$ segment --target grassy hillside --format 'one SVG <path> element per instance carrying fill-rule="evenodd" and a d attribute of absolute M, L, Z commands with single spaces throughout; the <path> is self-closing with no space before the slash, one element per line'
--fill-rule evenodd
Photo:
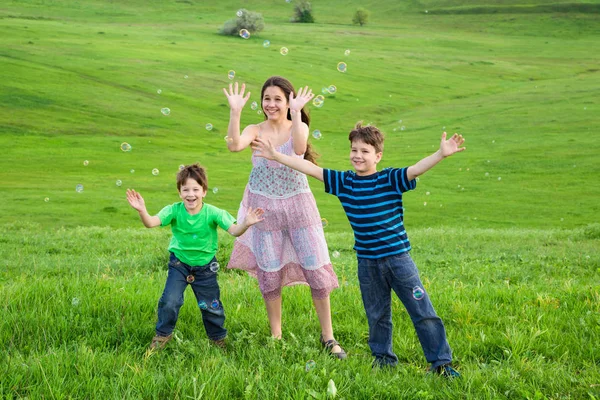
<path fill-rule="evenodd" d="M 416 191 L 406 196 L 408 228 L 458 225 L 468 227 L 577 227 L 598 221 L 600 187 L 597 155 L 600 148 L 594 134 L 600 122 L 598 108 L 600 25 L 597 11 L 577 12 L 500 13 L 455 15 L 434 13 L 449 7 L 544 6 L 544 2 L 449 3 L 445 2 L 314 2 L 316 24 L 291 24 L 292 6 L 284 1 L 234 2 L 120 2 L 12 1 L 0 5 L 0 107 L 0 144 L 6 151 L 0 162 L 0 213 L 4 221 L 35 221 L 45 227 L 89 225 L 134 226 L 138 220 L 123 198 L 126 187 L 134 187 L 145 195 L 151 213 L 178 199 L 173 180 L 179 165 L 198 161 L 207 167 L 212 190 L 206 200 L 235 214 L 250 170 L 250 152 L 228 153 L 224 143 L 229 111 L 221 89 L 228 84 L 227 71 L 236 70 L 236 81 L 246 82 L 257 101 L 262 82 L 274 73 L 288 77 L 296 86 L 308 85 L 317 91 L 334 83 L 339 91 L 326 97 L 324 108 L 311 108 L 312 129 L 320 129 L 324 138 L 313 141 L 326 168 L 349 169 L 347 133 L 359 118 L 382 128 L 387 136 L 382 167 L 409 165 L 436 150 L 442 130 L 462 133 L 467 139 L 467 151 L 447 160 L 421 178 Z M 266 29 L 247 40 L 216 35 L 217 29 L 241 7 L 264 13 Z M 346 230 L 348 226 L 337 200 L 324 194 L 317 182 L 312 182 L 319 207 L 332 232 Z M 359 4 L 372 11 L 369 25 L 351 26 L 351 16 Z M 242 124 L 259 122 L 263 117 L 247 107 L 242 117 Z M 132 144 L 132 152 L 124 153 L 118 148 L 123 141 Z M 349 65 L 346 74 L 335 70 L 341 60 Z M 287 57 L 279 54 L 282 45 L 290 49 Z M 163 107 L 171 108 L 170 116 L 160 114 Z M 77 184 L 85 186 L 82 194 L 74 191 Z M 272 43 L 267 49 L 261 45 L 266 38 Z M 160 170 L 158 177 L 151 174 L 153 167 Z"/>

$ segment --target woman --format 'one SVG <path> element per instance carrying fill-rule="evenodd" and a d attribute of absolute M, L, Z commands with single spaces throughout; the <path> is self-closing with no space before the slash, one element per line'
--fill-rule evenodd
<path fill-rule="evenodd" d="M 259 286 L 265 302 L 272 336 L 281 339 L 281 287 L 297 284 L 306 284 L 310 286 L 314 305 L 321 325 L 321 343 L 335 356 L 341 359 L 346 358 L 345 351 L 334 338 L 331 318 L 329 294 L 338 284 L 337 276 L 333 270 L 325 240 L 320 216 L 306 176 L 278 163 L 252 155 L 253 166 L 238 214 L 238 219 L 242 219 L 249 207 L 265 209 L 264 222 L 250 228 L 245 234 L 236 239 L 228 267 L 246 270 L 250 274 L 258 278 Z M 250 92 L 244 96 L 245 86 L 231 85 L 223 90 L 230 104 L 230 119 L 227 138 L 228 149 L 233 152 L 239 152 L 250 146 L 253 140 L 259 136 L 271 141 L 280 152 L 305 158 L 313 162 L 315 157 L 308 142 L 309 128 L 309 118 L 303 107 L 314 96 L 309 88 L 300 89 L 296 97 L 292 84 L 285 78 L 273 76 L 264 83 L 261 93 L 262 109 L 266 119 L 262 123 L 247 126 L 240 135 L 240 119 L 242 110 L 250 96 Z"/>

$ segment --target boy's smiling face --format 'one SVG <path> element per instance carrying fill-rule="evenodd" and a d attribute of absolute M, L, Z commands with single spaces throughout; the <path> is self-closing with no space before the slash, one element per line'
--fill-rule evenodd
<path fill-rule="evenodd" d="M 365 143 L 361 141 L 353 141 L 351 147 L 350 160 L 358 176 L 366 176 L 371 175 L 377 172 L 377 163 L 382 159 L 382 152 L 376 152 L 374 146 Z"/>
<path fill-rule="evenodd" d="M 206 192 L 200 184 L 195 180 L 191 178 L 188 178 L 183 185 L 181 185 L 179 193 L 180 197 L 183 201 L 186 209 L 190 215 L 197 214 L 201 210 L 203 203 L 203 199 L 206 195 Z"/>

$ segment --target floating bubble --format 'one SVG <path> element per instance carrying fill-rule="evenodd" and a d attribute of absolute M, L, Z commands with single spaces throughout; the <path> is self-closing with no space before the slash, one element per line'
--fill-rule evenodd
<path fill-rule="evenodd" d="M 160 90 L 159 88 L 157 91 L 157 94 L 161 94 L 162 92 L 161 88 Z"/>
<path fill-rule="evenodd" d="M 230 70 L 229 72 L 228 70 L 228 79 L 233 80 L 235 76 L 235 72 L 234 70 Z"/>
<path fill-rule="evenodd" d="M 184 79 L 188 79 L 188 75 L 184 75 Z"/>
<path fill-rule="evenodd" d="M 323 87 L 321 90 L 322 94 L 330 94 L 329 88 L 327 87 Z"/>
<path fill-rule="evenodd" d="M 263 113 L 262 110 L 258 109 L 260 110 L 257 110 L 257 114 L 260 115 Z"/>
<path fill-rule="evenodd" d="M 233 140 L 233 138 L 231 138 L 228 136 L 224 136 L 224 140 L 227 142 L 232 142 Z"/>
<path fill-rule="evenodd" d="M 332 254 L 334 258 L 338 258 L 340 255 L 339 251 L 336 250 L 335 252 L 334 250 Z"/>
<path fill-rule="evenodd" d="M 171 110 L 168 108 L 162 108 L 161 111 L 162 114 L 166 116 L 170 115 Z"/>
<path fill-rule="evenodd" d="M 187 275 L 186 280 L 188 283 L 192 283 L 196 280 L 195 279 L 194 275 L 190 275 L 192 274 L 188 275 Z"/>
<path fill-rule="evenodd" d="M 180 171 L 184 169 L 185 167 L 185 165 L 181 164 L 180 166 L 179 164 L 179 169 Z"/>
<path fill-rule="evenodd" d="M 120 180 L 116 180 L 116 186 L 121 187 L 122 185 L 122 181 Z"/>
<path fill-rule="evenodd" d="M 345 73 L 347 69 L 347 67 L 346 63 L 342 62 L 339 62 L 337 65 L 337 70 L 340 72 Z"/>
<path fill-rule="evenodd" d="M 214 299 L 211 303 L 211 308 L 215 309 L 219 308 L 219 301 L 216 299 Z"/>
<path fill-rule="evenodd" d="M 155 176 L 159 175 L 159 170 L 156 168 L 155 167 L 152 171 L 152 174 Z"/>
<path fill-rule="evenodd" d="M 470 171 L 470 168 L 466 168 L 466 171 Z"/>
<path fill-rule="evenodd" d="M 83 192 L 84 188 L 85 187 L 81 184 L 77 184 L 75 190 L 79 193 Z"/>
<path fill-rule="evenodd" d="M 426 195 L 429 196 L 430 194 L 429 190 L 427 193 L 426 191 Z"/>
<path fill-rule="evenodd" d="M 84 166 L 88 166 L 89 162 L 88 160 L 84 160 L 83 163 Z"/>
<path fill-rule="evenodd" d="M 337 87 L 334 85 L 330 85 L 328 89 L 330 94 L 335 94 L 337 91 Z"/>
<path fill-rule="evenodd" d="M 288 50 L 289 51 L 287 47 L 282 47 L 280 50 L 280 54 L 284 56 L 288 54 Z"/>
<path fill-rule="evenodd" d="M 313 131 L 312 135 L 315 139 L 320 140 L 322 137 L 322 135 L 319 129 Z"/>
<path fill-rule="evenodd" d="M 486 171 L 485 176 L 488 177 L 489 175 L 488 171 L 487 173 Z"/>
<path fill-rule="evenodd" d="M 422 205 L 427 206 L 427 202 L 423 202 L 425 203 Z"/>
<path fill-rule="evenodd" d="M 242 17 L 243 15 L 243 10 L 241 9 L 236 12 L 237 17 Z"/>
<path fill-rule="evenodd" d="M 492 144 L 496 143 L 495 142 L 495 140 L 492 140 Z"/>
<path fill-rule="evenodd" d="M 212 272 L 216 272 L 218 271 L 220 267 L 218 262 L 215 261 L 210 263 L 209 267 Z"/>
<path fill-rule="evenodd" d="M 251 104 L 251 108 L 252 110 L 256 110 L 258 107 L 258 103 L 255 101 L 254 100 Z"/>
<path fill-rule="evenodd" d="M 136 170 L 132 169 L 131 168 L 130 173 L 134 174 L 132 173 L 135 173 L 135 171 Z"/>
<path fill-rule="evenodd" d="M 351 52 L 348 48 L 347 51 L 346 49 L 344 53 L 345 55 L 346 56 L 350 55 Z"/>
<path fill-rule="evenodd" d="M 313 360 L 308 360 L 305 366 L 305 371 L 308 372 L 316 368 L 316 362 Z"/>
<path fill-rule="evenodd" d="M 460 188 L 461 187 L 460 183 L 458 186 L 457 184 L 457 188 Z"/>
<path fill-rule="evenodd" d="M 47 196 L 44 200 L 45 202 L 49 202 L 50 200 Z"/>
<path fill-rule="evenodd" d="M 129 143 L 125 142 L 124 142 L 120 145 L 120 149 L 124 152 L 128 152 L 131 151 L 132 147 Z"/>
<path fill-rule="evenodd" d="M 425 10 L 425 13 L 428 13 L 428 10 Z"/>
<path fill-rule="evenodd" d="M 72 306 L 76 307 L 80 304 L 80 300 L 76 297 L 73 297 L 71 302 Z"/>
<path fill-rule="evenodd" d="M 413 298 L 417 300 L 421 300 L 425 295 L 425 292 L 423 288 L 416 286 L 418 287 L 414 287 L 412 291 Z"/>
<path fill-rule="evenodd" d="M 270 45 L 270 41 L 268 40 L 264 40 L 263 42 L 263 46 L 264 48 L 268 48 Z"/>
<path fill-rule="evenodd" d="M 212 194 L 217 194 L 219 190 L 216 186 L 215 188 L 213 188 L 212 192 L 214 193 Z"/>
<path fill-rule="evenodd" d="M 208 307 L 205 301 L 202 301 L 198 303 L 199 308 L 202 310 L 207 310 L 208 308 Z"/>
<path fill-rule="evenodd" d="M 499 181 L 503 178 L 500 177 L 498 177 L 498 181 Z"/>
<path fill-rule="evenodd" d="M 211 131 L 213 129 L 213 125 L 211 123 L 207 123 L 205 126 L 205 128 L 207 131 Z"/>
<path fill-rule="evenodd" d="M 317 95 L 313 100 L 313 106 L 320 108 L 323 106 L 325 98 L 321 95 Z"/>
<path fill-rule="evenodd" d="M 250 32 L 246 29 L 241 29 L 239 32 L 240 37 L 242 37 L 244 39 L 248 39 L 250 36 Z"/>
<path fill-rule="evenodd" d="M 400 130 L 401 128 L 401 131 L 404 131 L 406 129 L 405 126 L 401 126 Z"/>
<path fill-rule="evenodd" d="M 326 228 L 328 226 L 328 222 L 327 219 L 323 218 L 321 220 L 323 228 Z"/>

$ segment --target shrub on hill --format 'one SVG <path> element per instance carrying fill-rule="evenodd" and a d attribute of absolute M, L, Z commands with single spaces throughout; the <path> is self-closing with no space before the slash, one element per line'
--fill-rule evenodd
<path fill-rule="evenodd" d="M 240 30 L 246 29 L 250 34 L 264 30 L 264 20 L 262 14 L 260 13 L 249 11 L 245 9 L 240 9 L 237 14 L 237 18 L 226 21 L 223 26 L 218 32 L 222 35 L 232 35 L 234 36 L 239 35 Z"/>
<path fill-rule="evenodd" d="M 312 11 L 312 7 L 311 3 L 307 0 L 300 0 L 294 7 L 294 15 L 291 22 L 310 23 L 314 23 L 314 17 Z"/>
<path fill-rule="evenodd" d="M 360 26 L 362 26 L 366 24 L 368 20 L 369 15 L 369 11 L 363 8 L 358 8 L 352 20 L 354 24 L 360 24 Z"/>

